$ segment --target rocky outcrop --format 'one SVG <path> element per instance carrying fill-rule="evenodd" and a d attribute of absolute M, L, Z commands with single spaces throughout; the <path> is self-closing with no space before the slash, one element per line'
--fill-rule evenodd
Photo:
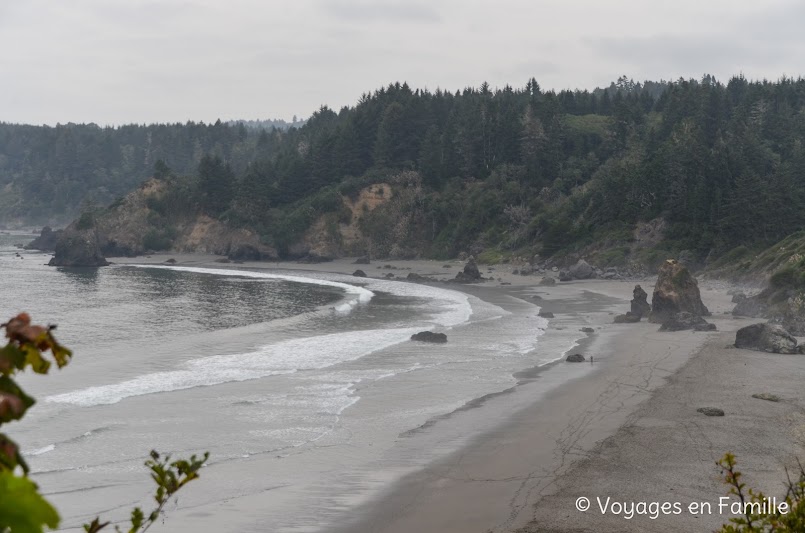
<path fill-rule="evenodd" d="M 556 283 L 556 279 L 550 276 L 544 276 L 540 281 L 538 285 L 541 286 L 554 286 Z"/>
<path fill-rule="evenodd" d="M 45 252 L 51 252 L 55 251 L 56 245 L 64 230 L 58 230 L 54 231 L 51 227 L 45 226 L 41 231 L 39 236 L 31 242 L 23 247 L 25 250 L 37 250 Z"/>
<path fill-rule="evenodd" d="M 411 336 L 411 340 L 416 341 L 422 342 L 442 344 L 447 342 L 447 338 L 446 334 L 442 333 L 436 333 L 429 331 L 422 331 Z"/>
<path fill-rule="evenodd" d="M 565 282 L 568 281 L 572 281 L 573 279 L 572 275 L 569 272 L 565 270 L 560 270 L 558 274 L 559 281 Z"/>
<path fill-rule="evenodd" d="M 739 329 L 736 333 L 735 347 L 759 351 L 774 353 L 792 354 L 798 352 L 797 340 L 792 336 L 781 326 L 773 324 L 763 323 L 758 323 Z"/>
<path fill-rule="evenodd" d="M 455 278 L 455 282 L 466 283 L 472 283 L 480 281 L 483 279 L 475 261 L 471 255 L 462 271 L 457 274 Z"/>
<path fill-rule="evenodd" d="M 49 266 L 76 267 L 92 267 L 105 266 L 109 264 L 102 253 L 97 229 L 92 225 L 87 226 L 82 223 L 82 218 L 76 223 L 72 224 L 66 228 L 56 244 L 54 257 L 49 262 Z"/>
<path fill-rule="evenodd" d="M 238 228 L 203 214 L 198 214 L 195 209 L 172 209 L 170 197 L 170 185 L 162 180 L 150 179 L 110 207 L 95 214 L 94 221 L 102 253 L 108 257 L 144 255 L 148 250 L 172 250 L 180 252 L 198 252 L 226 256 L 231 260 L 261 260 L 276 259 L 278 255 L 275 249 L 263 243 L 257 233 L 245 228 Z"/>
<path fill-rule="evenodd" d="M 631 307 L 630 312 L 634 315 L 641 317 L 648 317 L 651 310 L 651 306 L 647 301 L 647 294 L 638 283 L 633 290 L 633 298 L 631 301 Z"/>
<path fill-rule="evenodd" d="M 771 279 L 768 287 L 755 296 L 741 298 L 737 294 L 732 301 L 737 300 L 736 305 L 732 312 L 732 315 L 756 318 L 766 318 L 772 323 L 779 324 L 792 335 L 805 336 L 805 291 L 802 286 L 793 283 L 784 276 L 774 275 Z"/>
<path fill-rule="evenodd" d="M 617 315 L 614 319 L 614 323 L 636 323 L 641 321 L 641 317 L 630 312 L 625 313 L 627 314 Z"/>
<path fill-rule="evenodd" d="M 352 275 L 355 277 L 363 277 L 363 278 L 367 277 L 367 275 L 363 270 L 357 269 L 359 270 L 354 271 Z"/>
<path fill-rule="evenodd" d="M 716 330 L 715 324 L 709 323 L 700 316 L 696 316 L 688 312 L 684 312 L 675 313 L 668 317 L 658 330 L 661 331 L 680 331 L 684 330 L 707 331 L 712 331 Z"/>
<path fill-rule="evenodd" d="M 702 302 L 697 282 L 685 266 L 673 259 L 669 259 L 660 267 L 652 298 L 652 308 L 648 318 L 650 322 L 662 324 L 673 314 L 681 312 L 687 312 L 694 316 L 709 316 L 710 313 Z"/>
<path fill-rule="evenodd" d="M 585 361 L 585 357 L 581 354 L 571 354 L 567 356 L 566 360 L 567 362 L 576 363 L 583 362 Z"/>

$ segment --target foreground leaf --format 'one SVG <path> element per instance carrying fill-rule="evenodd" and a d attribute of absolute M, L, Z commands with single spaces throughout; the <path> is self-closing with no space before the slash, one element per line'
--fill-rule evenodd
<path fill-rule="evenodd" d="M 37 491 L 37 486 L 26 477 L 18 477 L 7 471 L 0 471 L 0 532 L 8 529 L 13 533 L 42 533 L 45 526 L 52 529 L 58 527 L 60 519 L 56 511 Z"/>

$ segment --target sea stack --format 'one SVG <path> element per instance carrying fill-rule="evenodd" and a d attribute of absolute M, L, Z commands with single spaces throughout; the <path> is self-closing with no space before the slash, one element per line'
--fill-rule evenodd
<path fill-rule="evenodd" d="M 711 315 L 701 300 L 700 293 L 696 279 L 692 276 L 686 267 L 676 260 L 669 259 L 659 268 L 658 277 L 652 297 L 652 305 L 648 320 L 653 323 L 663 323 L 676 313 L 686 312 L 698 317 Z"/>
<path fill-rule="evenodd" d="M 94 218 L 85 214 L 66 228 L 56 243 L 54 257 L 49 261 L 49 266 L 78 267 L 94 267 L 110 265 L 102 253 L 98 233 L 94 222 Z"/>

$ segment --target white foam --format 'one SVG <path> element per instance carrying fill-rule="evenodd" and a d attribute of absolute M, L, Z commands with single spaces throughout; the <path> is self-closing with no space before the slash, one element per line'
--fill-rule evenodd
<path fill-rule="evenodd" d="M 49 445 L 35 450 L 29 451 L 24 453 L 24 455 L 31 456 L 36 456 L 44 454 L 53 451 L 56 447 L 54 443 Z"/>
<path fill-rule="evenodd" d="M 399 328 L 387 330 L 365 330 L 331 334 L 289 340 L 266 346 L 252 352 L 204 357 L 186 362 L 180 369 L 147 374 L 120 383 L 86 388 L 76 391 L 47 397 L 45 401 L 86 406 L 116 403 L 128 397 L 255 379 L 305 370 L 326 368 L 340 363 L 360 358 L 382 349 L 407 340 L 417 328 Z"/>

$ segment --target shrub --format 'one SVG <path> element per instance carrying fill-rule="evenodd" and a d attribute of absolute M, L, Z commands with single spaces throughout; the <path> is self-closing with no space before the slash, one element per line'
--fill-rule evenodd
<path fill-rule="evenodd" d="M 736 460 L 733 454 L 727 452 L 721 460 L 717 461 L 717 465 L 721 467 L 725 483 L 730 486 L 729 494 L 737 497 L 741 504 L 743 515 L 730 519 L 730 523 L 722 526 L 719 533 L 759 533 L 763 532 L 790 533 L 805 531 L 805 469 L 799 464 L 798 479 L 792 480 L 790 475 L 787 471 L 787 490 L 784 499 L 786 506 L 786 513 L 782 510 L 779 500 L 777 506 L 762 505 L 769 500 L 763 493 L 746 487 L 742 480 L 742 473 L 736 469 Z"/>

